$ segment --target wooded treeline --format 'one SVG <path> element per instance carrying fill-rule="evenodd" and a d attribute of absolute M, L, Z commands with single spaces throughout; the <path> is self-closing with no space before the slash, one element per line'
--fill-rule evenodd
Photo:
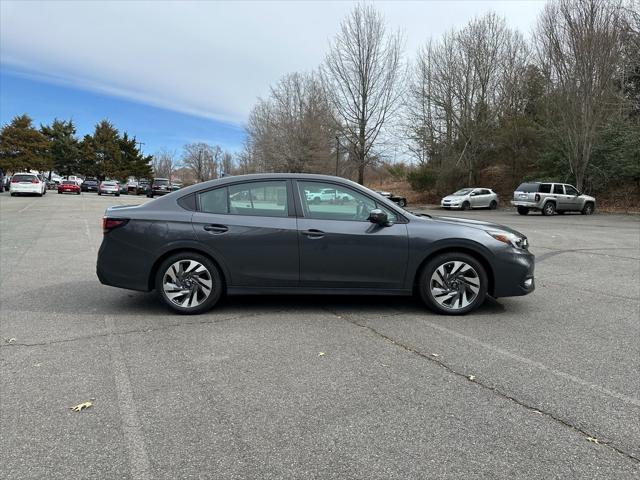
<path fill-rule="evenodd" d="M 526 38 L 495 13 L 488 13 L 436 39 L 428 39 L 415 58 L 404 59 L 401 33 L 390 32 L 375 6 L 358 4 L 342 23 L 337 37 L 331 42 L 325 60 L 314 73 L 289 73 L 254 107 L 248 122 L 246 147 L 239 157 L 239 171 L 275 171 L 335 173 L 337 156 L 340 174 L 363 182 L 366 168 L 388 164 L 398 155 L 403 162 L 389 167 L 394 176 L 405 176 L 415 190 L 447 190 L 498 177 L 511 188 L 524 179 L 553 179 L 572 182 L 580 189 L 603 190 L 620 183 L 640 184 L 640 3 L 636 0 L 560 0 L 547 3 L 538 20 L 532 37 Z"/>

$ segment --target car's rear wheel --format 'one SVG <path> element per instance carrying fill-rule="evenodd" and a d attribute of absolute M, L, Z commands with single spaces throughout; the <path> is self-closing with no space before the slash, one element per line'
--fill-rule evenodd
<path fill-rule="evenodd" d="M 468 210 L 470 207 L 470 203 L 467 201 L 463 202 L 463 203 L 461 207 L 461 210 Z"/>
<path fill-rule="evenodd" d="M 525 207 L 518 206 L 517 209 L 518 214 L 523 215 L 527 215 L 529 212 L 529 208 Z"/>
<path fill-rule="evenodd" d="M 551 216 L 555 213 L 556 209 L 555 203 L 551 202 L 547 202 L 544 206 L 542 210 L 542 214 L 546 216 Z"/>
<path fill-rule="evenodd" d="M 207 311 L 217 303 L 223 291 L 223 284 L 221 275 L 214 263 L 209 258 L 196 253 L 186 252 L 173 255 L 168 258 L 161 264 L 155 279 L 156 290 L 164 302 L 173 310 L 182 314 L 197 314 Z"/>
<path fill-rule="evenodd" d="M 593 203 L 589 202 L 585 204 L 581 212 L 581 214 L 585 215 L 589 215 L 593 214 L 594 210 L 594 206 Z"/>
<path fill-rule="evenodd" d="M 438 313 L 453 315 L 461 315 L 476 309 L 485 301 L 488 283 L 486 272 L 480 263 L 470 255 L 452 252 L 439 255 L 428 262 L 421 272 L 419 284 L 420 296 L 429 308 Z"/>
<path fill-rule="evenodd" d="M 405 207 L 407 204 L 406 200 L 403 198 L 398 201 L 398 205 L 401 207 Z"/>
<path fill-rule="evenodd" d="M 489 207 L 491 210 L 495 210 L 497 207 L 497 202 L 494 200 L 492 200 L 489 206 Z"/>

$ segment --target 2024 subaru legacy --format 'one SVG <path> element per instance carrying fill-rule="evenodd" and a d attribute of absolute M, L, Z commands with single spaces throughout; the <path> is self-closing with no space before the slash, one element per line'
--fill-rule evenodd
<path fill-rule="evenodd" d="M 418 294 L 431 309 L 442 314 L 463 314 L 478 308 L 489 294 L 494 297 L 526 295 L 534 290 L 534 256 L 529 252 L 527 237 L 507 227 L 479 221 L 423 216 L 407 212 L 388 199 L 356 183 L 336 177 L 304 174 L 258 174 L 223 178 L 190 186 L 139 206 L 116 206 L 108 208 L 103 219 L 104 238 L 98 254 L 97 275 L 103 284 L 140 291 L 156 290 L 163 302 L 176 312 L 187 314 L 201 313 L 213 307 L 223 294 L 294 294 L 405 295 Z M 336 189 L 343 202 L 310 201 L 306 192 Z"/>

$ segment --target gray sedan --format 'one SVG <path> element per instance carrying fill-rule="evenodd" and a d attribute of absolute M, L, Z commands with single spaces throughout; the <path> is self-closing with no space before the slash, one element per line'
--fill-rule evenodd
<path fill-rule="evenodd" d="M 441 201 L 441 208 L 466 210 L 472 208 L 486 208 L 495 209 L 498 205 L 498 195 L 490 189 L 484 188 L 465 188 L 445 197 Z"/>
<path fill-rule="evenodd" d="M 507 227 L 476 221 L 415 215 L 402 209 L 388 199 L 358 184 L 337 177 L 299 174 L 265 174 L 229 177 L 202 183 L 176 191 L 140 206 L 115 206 L 107 209 L 103 221 L 104 238 L 98 254 L 97 275 L 103 284 L 141 291 L 155 290 L 164 303 L 178 313 L 201 313 L 214 306 L 223 294 L 290 294 L 419 295 L 430 308 L 439 313 L 463 314 L 480 306 L 488 294 L 494 297 L 525 295 L 534 290 L 534 256 L 529 252 L 527 237 Z M 344 202 L 311 202 L 306 192 L 328 189 L 336 190 Z"/>

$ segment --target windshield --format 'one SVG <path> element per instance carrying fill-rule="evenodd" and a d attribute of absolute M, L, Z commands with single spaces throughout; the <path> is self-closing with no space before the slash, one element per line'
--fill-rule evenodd
<path fill-rule="evenodd" d="M 111 181 L 105 181 L 104 180 L 103 185 L 108 186 L 114 186 L 118 183 L 117 182 Z"/>
<path fill-rule="evenodd" d="M 168 180 L 164 179 L 155 179 L 154 182 L 155 185 L 167 185 L 169 183 Z"/>
<path fill-rule="evenodd" d="M 468 188 L 464 189 L 462 189 L 452 194 L 454 196 L 462 196 L 466 195 L 472 191 L 472 189 Z"/>

